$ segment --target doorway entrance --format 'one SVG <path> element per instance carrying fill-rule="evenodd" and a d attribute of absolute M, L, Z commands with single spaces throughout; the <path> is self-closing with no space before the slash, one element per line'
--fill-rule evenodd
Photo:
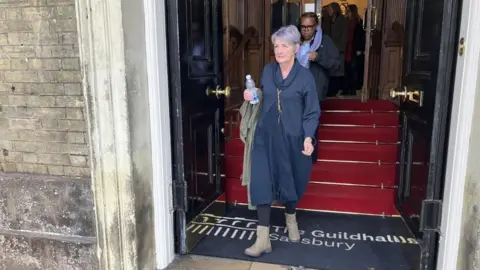
<path fill-rule="evenodd" d="M 330 99 L 322 103 L 322 116 L 318 135 L 319 143 L 319 159 L 312 173 L 309 189 L 299 206 L 302 210 L 299 219 L 300 227 L 304 226 L 304 236 L 299 246 L 282 241 L 282 221 L 278 219 L 278 233 L 270 235 L 280 243 L 270 262 L 282 263 L 281 258 L 296 257 L 303 263 L 284 263 L 318 268 L 329 266 L 333 269 L 354 264 L 380 268 L 387 262 L 389 269 L 430 269 L 434 268 L 441 198 L 445 133 L 447 129 L 452 65 L 446 65 L 454 60 L 457 12 L 447 13 L 443 10 L 458 10 L 456 0 L 438 1 L 410 1 L 404 7 L 404 24 L 393 22 L 391 28 L 398 40 L 401 72 L 397 84 L 387 80 L 394 87 L 388 91 L 374 83 L 372 72 L 373 62 L 369 60 L 361 100 Z M 254 240 L 255 213 L 245 209 L 248 202 L 247 189 L 241 186 L 240 178 L 243 155 L 243 146 L 238 138 L 239 119 L 235 97 L 241 97 L 243 75 L 252 70 L 243 64 L 244 69 L 239 71 L 237 86 L 229 73 L 238 69 L 239 62 L 225 60 L 225 55 L 245 60 L 258 70 L 256 82 L 264 61 L 259 61 L 271 57 L 266 26 L 258 32 L 246 26 L 232 48 L 225 45 L 225 39 L 229 42 L 236 31 L 221 19 L 227 2 L 209 1 L 172 1 L 168 3 L 169 39 L 172 113 L 174 146 L 174 186 L 178 251 L 183 254 L 190 252 L 237 258 L 248 245 L 238 241 L 250 241 Z M 373 27 L 390 9 L 376 6 L 369 0 L 366 19 L 368 27 L 367 47 L 371 49 L 366 58 L 373 59 L 373 40 L 378 40 Z M 323 252 L 332 248 L 329 261 L 315 255 Z M 262 2 L 262 10 L 267 10 L 269 5 Z M 355 251 L 354 245 L 366 245 Z M 243 46 L 249 46 L 253 51 L 245 51 Z M 379 1 L 382 5 L 391 1 Z M 375 82 L 383 78 L 381 73 Z M 381 100 L 388 97 L 394 101 Z"/>

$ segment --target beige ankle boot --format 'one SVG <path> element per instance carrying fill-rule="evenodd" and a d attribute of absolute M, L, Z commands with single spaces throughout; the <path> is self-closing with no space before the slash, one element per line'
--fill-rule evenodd
<path fill-rule="evenodd" d="M 296 215 L 295 213 L 293 214 L 285 214 L 286 220 L 286 224 L 288 233 L 288 237 L 290 242 L 299 242 L 301 238 L 299 231 L 298 226 L 296 219 Z"/>
<path fill-rule="evenodd" d="M 270 243 L 269 232 L 269 227 L 261 226 L 257 226 L 257 231 L 256 240 L 254 244 L 245 250 L 245 255 L 253 257 L 259 257 L 264 254 L 269 253 L 272 251 L 271 242 Z"/>

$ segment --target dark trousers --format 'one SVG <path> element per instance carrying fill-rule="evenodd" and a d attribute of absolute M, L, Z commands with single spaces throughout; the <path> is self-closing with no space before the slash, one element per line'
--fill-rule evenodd
<path fill-rule="evenodd" d="M 352 60 L 351 62 L 345 62 L 345 71 L 344 88 L 343 95 L 356 95 L 356 93 L 358 82 L 358 75 L 359 75 L 356 61 Z"/>
<path fill-rule="evenodd" d="M 344 87 L 343 83 L 344 77 L 342 76 L 340 77 L 330 77 L 329 84 L 328 92 L 327 93 L 327 97 L 333 97 L 337 95 L 340 89 L 341 89 Z"/>
<path fill-rule="evenodd" d="M 357 88 L 355 89 L 361 89 L 363 88 L 364 72 L 364 61 L 365 57 L 362 53 L 361 55 L 356 57 L 356 71 L 357 73 L 356 78 L 357 78 L 355 87 Z"/>
<path fill-rule="evenodd" d="M 259 222 L 258 223 L 259 226 L 263 226 L 267 227 L 270 226 L 271 205 L 270 205 L 264 204 L 266 205 L 258 205 L 257 208 L 257 213 Z M 293 214 L 296 212 L 296 208 L 297 202 L 287 202 L 285 206 L 285 213 L 289 214 Z"/>

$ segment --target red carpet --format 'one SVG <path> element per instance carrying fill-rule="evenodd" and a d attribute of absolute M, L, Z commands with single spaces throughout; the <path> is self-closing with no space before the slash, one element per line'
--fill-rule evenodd
<path fill-rule="evenodd" d="M 399 126 L 398 107 L 389 101 L 370 101 L 363 103 L 359 100 L 343 99 L 331 99 L 322 103 L 322 113 L 318 135 L 319 144 L 318 161 L 314 166 L 307 191 L 299 204 L 300 208 L 316 210 L 345 212 L 366 214 L 397 215 L 398 213 L 394 206 L 396 193 L 396 173 L 398 156 Z M 243 152 L 244 146 L 239 138 L 239 116 L 236 111 L 227 113 L 226 117 L 225 134 L 227 138 L 225 151 L 226 163 L 226 192 L 220 199 L 233 203 L 247 203 L 247 197 L 246 188 L 242 187 L 240 178 L 242 171 Z"/>

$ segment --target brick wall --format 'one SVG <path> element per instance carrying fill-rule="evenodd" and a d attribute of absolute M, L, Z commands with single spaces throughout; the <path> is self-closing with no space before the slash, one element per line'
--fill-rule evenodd
<path fill-rule="evenodd" d="M 77 39 L 74 0 L 0 0 L 0 171 L 7 172 L 32 173 L 71 176 L 90 176 L 84 103 L 82 94 L 78 44 Z"/>

